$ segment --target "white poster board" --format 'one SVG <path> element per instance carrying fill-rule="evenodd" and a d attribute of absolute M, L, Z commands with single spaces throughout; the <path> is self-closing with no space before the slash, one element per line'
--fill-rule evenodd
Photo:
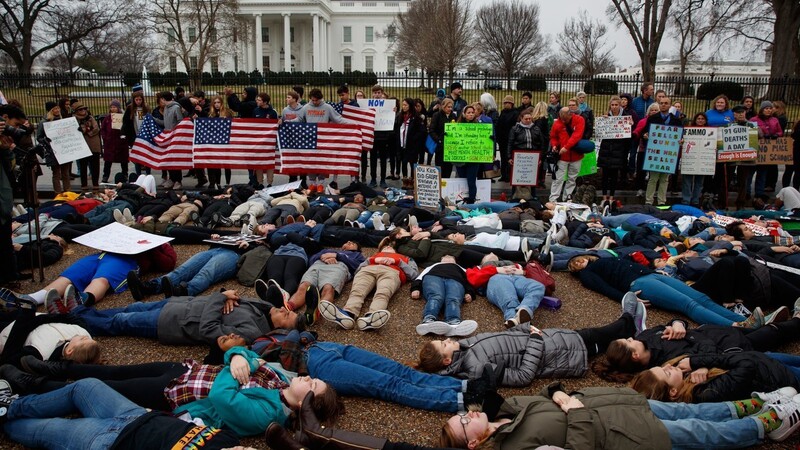
<path fill-rule="evenodd" d="M 99 229 L 74 239 L 74 242 L 102 251 L 113 253 L 128 255 L 136 255 L 157 247 L 174 239 L 170 237 L 160 236 L 142 231 L 114 222 Z"/>
<path fill-rule="evenodd" d="M 447 198 L 454 204 L 463 202 L 463 200 L 469 196 L 469 192 L 466 178 L 450 178 L 446 179 L 442 179 L 441 186 L 441 194 L 443 198 Z M 477 180 L 477 189 L 476 202 L 489 202 L 491 198 L 491 180 Z"/>
<path fill-rule="evenodd" d="M 298 181 L 292 182 L 263 189 L 263 192 L 269 195 L 276 193 L 280 193 L 285 192 L 292 191 L 300 188 L 301 182 L 299 179 Z"/>
<path fill-rule="evenodd" d="M 684 127 L 683 145 L 681 155 L 681 173 L 684 175 L 714 175 L 717 153 L 717 147 L 718 129 L 714 127 Z"/>
<path fill-rule="evenodd" d="M 514 150 L 512 158 L 513 162 L 511 176 L 511 186 L 534 186 L 538 184 L 539 164 L 541 152 L 518 150 Z"/>
<path fill-rule="evenodd" d="M 82 158 L 91 156 L 91 150 L 86 142 L 75 117 L 68 118 L 54 121 L 44 122 L 44 130 L 47 137 L 51 140 L 50 145 L 59 164 L 63 164 L 77 160 Z"/>
<path fill-rule="evenodd" d="M 603 139 L 615 139 L 630 138 L 632 131 L 633 121 L 631 116 L 597 116 L 595 119 L 595 123 L 594 138 L 598 140 Z"/>
<path fill-rule="evenodd" d="M 376 111 L 375 122 L 375 131 L 392 131 L 394 128 L 394 122 L 396 115 L 396 100 L 382 99 L 359 99 L 358 101 L 359 107 L 372 109 Z"/>
<path fill-rule="evenodd" d="M 414 189 L 415 201 L 416 205 L 423 208 L 439 209 L 441 194 L 441 171 L 437 166 L 421 165 L 415 165 L 415 175 L 414 179 L 415 183 Z"/>
<path fill-rule="evenodd" d="M 112 129 L 117 130 L 121 130 L 123 121 L 124 114 L 120 113 L 111 113 Z"/>

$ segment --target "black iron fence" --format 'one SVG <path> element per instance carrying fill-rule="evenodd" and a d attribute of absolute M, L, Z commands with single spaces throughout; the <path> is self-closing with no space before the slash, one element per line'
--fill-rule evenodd
<path fill-rule="evenodd" d="M 79 98 L 95 114 L 106 113 L 111 100 L 128 101 L 134 85 L 142 85 L 149 104 L 154 105 L 156 92 L 183 87 L 188 91 L 201 88 L 209 98 L 221 94 L 226 86 L 239 93 L 248 85 L 271 95 L 273 106 L 279 111 L 284 106 L 286 93 L 294 86 L 303 86 L 306 98 L 310 89 L 320 88 L 327 100 L 336 100 L 338 86 L 348 85 L 353 98 L 359 90 L 370 98 L 372 85 L 380 84 L 389 95 L 398 98 L 421 98 L 426 105 L 433 101 L 439 88 L 448 92 L 452 80 L 463 84 L 463 97 L 469 101 L 478 101 L 482 93 L 489 92 L 499 104 L 504 96 L 511 95 L 518 104 L 524 91 L 532 92 L 532 102 L 548 101 L 550 92 L 560 93 L 562 104 L 579 91 L 585 91 L 594 110 L 605 110 L 610 96 L 622 93 L 638 94 L 643 80 L 639 74 L 615 74 L 592 77 L 560 73 L 505 75 L 485 73 L 459 73 L 452 77 L 441 74 L 418 73 L 405 71 L 391 73 L 337 72 L 238 72 L 191 74 L 178 72 L 150 73 L 145 77 L 142 73 L 82 73 L 74 74 L 50 73 L 27 75 L 10 73 L 0 76 L 0 87 L 6 98 L 18 100 L 33 119 L 43 115 L 45 102 L 66 98 Z M 759 99 L 782 100 L 788 104 L 787 114 L 792 120 L 800 116 L 800 78 L 745 76 L 721 76 L 712 74 L 701 76 L 659 76 L 654 80 L 655 88 L 665 90 L 673 101 L 681 101 L 686 115 L 708 109 L 710 100 L 720 93 L 726 93 L 735 103 L 747 94 Z"/>

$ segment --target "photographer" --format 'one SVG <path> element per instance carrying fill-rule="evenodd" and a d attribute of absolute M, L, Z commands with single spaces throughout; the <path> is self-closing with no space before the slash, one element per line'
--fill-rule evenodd
<path fill-rule="evenodd" d="M 14 127 L 9 127 L 5 121 L 0 120 L 0 129 L 4 130 L 0 138 L 0 261 L 7 261 L 7 267 L 0 271 L 0 286 L 18 280 L 18 275 L 14 251 L 11 238 L 11 211 L 13 207 L 13 194 L 11 180 L 15 163 L 14 152 L 16 145 L 13 138 L 7 134 L 15 131 Z"/>

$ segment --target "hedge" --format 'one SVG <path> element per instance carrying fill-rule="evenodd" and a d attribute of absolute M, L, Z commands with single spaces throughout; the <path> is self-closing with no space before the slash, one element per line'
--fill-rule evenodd
<path fill-rule="evenodd" d="M 530 91 L 547 92 L 547 83 L 544 76 L 527 75 L 522 77 L 517 81 L 517 85 L 516 89 L 519 91 Z"/>
<path fill-rule="evenodd" d="M 697 99 L 710 101 L 720 95 L 726 95 L 730 100 L 737 101 L 741 101 L 744 96 L 744 87 L 739 83 L 728 81 L 713 81 L 701 84 L 697 90 Z"/>
<path fill-rule="evenodd" d="M 584 83 L 584 92 L 590 95 L 615 95 L 619 93 L 618 83 L 614 80 L 606 78 L 593 78 Z"/>

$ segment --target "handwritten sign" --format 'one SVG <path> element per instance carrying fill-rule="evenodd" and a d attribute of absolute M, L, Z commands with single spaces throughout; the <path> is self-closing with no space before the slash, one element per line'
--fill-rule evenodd
<path fill-rule="evenodd" d="M 632 132 L 633 120 L 631 116 L 597 116 L 595 122 L 594 139 L 619 139 L 630 138 Z"/>
<path fill-rule="evenodd" d="M 460 203 L 469 196 L 468 191 L 468 187 L 466 178 L 449 178 L 441 180 L 441 194 L 443 198 L 447 198 L 453 203 Z M 483 179 L 485 180 L 477 180 L 477 188 L 476 203 L 481 202 L 487 202 L 491 201 L 491 180 Z"/>
<path fill-rule="evenodd" d="M 120 113 L 111 113 L 112 127 L 112 129 L 116 130 L 120 130 L 122 129 L 122 125 L 124 114 Z"/>
<path fill-rule="evenodd" d="M 375 131 L 392 131 L 394 128 L 394 122 L 396 115 L 396 100 L 380 99 L 360 99 L 358 100 L 359 107 L 366 108 L 370 108 L 376 110 L 375 121 Z"/>
<path fill-rule="evenodd" d="M 77 160 L 82 158 L 91 156 L 91 152 L 80 130 L 77 121 L 74 117 L 43 123 L 46 136 L 51 140 L 50 144 L 54 154 L 59 164 L 63 164 Z"/>
<path fill-rule="evenodd" d="M 421 165 L 415 165 L 414 188 L 415 202 L 417 206 L 424 208 L 430 208 L 438 210 L 440 205 L 441 191 L 441 172 L 439 168 L 435 166 Z"/>
<path fill-rule="evenodd" d="M 644 163 L 643 170 L 670 174 L 675 173 L 676 169 L 680 146 L 680 140 L 683 134 L 682 127 L 656 124 L 651 124 L 648 134 L 648 139 Z"/>
<path fill-rule="evenodd" d="M 581 166 L 578 175 L 579 177 L 583 176 L 592 175 L 597 173 L 597 151 L 593 151 L 583 155 L 583 157 L 581 160 Z M 596 145 L 596 148 L 599 148 L 599 145 Z"/>
<path fill-rule="evenodd" d="M 484 123 L 445 123 L 444 151 L 444 161 L 448 162 L 467 163 L 492 163 L 494 160 L 494 142 L 491 138 L 492 135 L 493 125 Z"/>
<path fill-rule="evenodd" d="M 721 128 L 722 138 L 722 148 L 718 153 L 717 160 L 721 162 L 754 160 L 757 156 L 757 151 L 758 147 L 757 140 L 757 129 L 749 128 L 746 126 L 735 125 Z M 752 139 L 755 135 L 755 140 Z"/>
<path fill-rule="evenodd" d="M 538 177 L 541 152 L 521 150 L 514 150 L 512 158 L 513 162 L 511 176 L 511 185 L 516 186 L 534 186 L 538 184 Z"/>
<path fill-rule="evenodd" d="M 790 137 L 782 137 L 775 139 L 761 139 L 759 142 L 759 148 L 758 152 L 757 165 L 789 165 L 793 164 L 793 139 Z"/>
<path fill-rule="evenodd" d="M 74 242 L 106 252 L 129 255 L 136 255 L 157 247 L 165 243 L 173 240 L 174 238 L 156 235 L 142 231 L 115 222 L 101 228 L 74 239 Z"/>
<path fill-rule="evenodd" d="M 684 141 L 681 157 L 681 173 L 685 175 L 714 175 L 715 169 L 717 150 L 718 128 L 710 127 L 685 127 L 683 139 Z"/>

